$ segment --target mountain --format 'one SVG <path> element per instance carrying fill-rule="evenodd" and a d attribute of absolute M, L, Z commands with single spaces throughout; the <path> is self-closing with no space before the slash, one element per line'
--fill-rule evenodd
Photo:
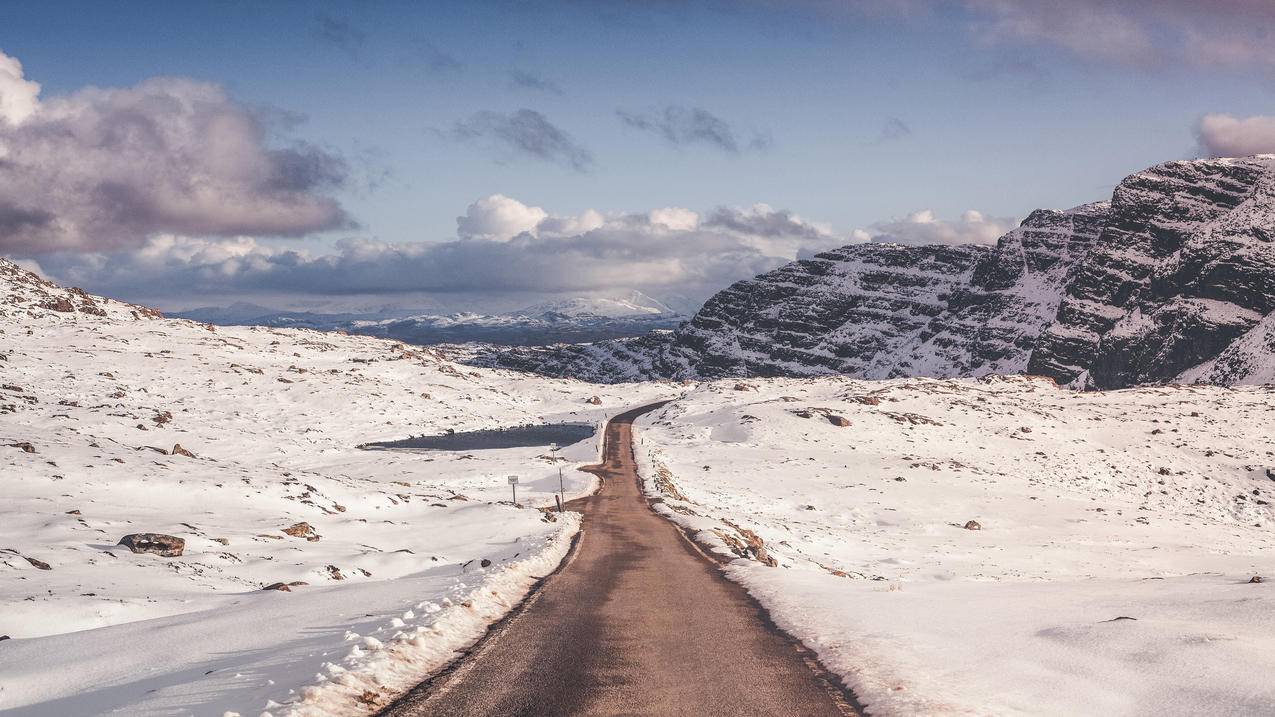
<path fill-rule="evenodd" d="M 1038 210 L 992 246 L 908 246 L 874 243 L 849 245 L 732 285 L 710 299 L 690 320 L 673 331 L 591 345 L 477 350 L 470 362 L 610 383 L 624 380 L 842 374 L 858 378 L 977 376 L 1016 373 L 1041 374 L 1073 387 L 1102 389 L 1178 381 L 1237 383 L 1269 381 L 1275 373 L 1275 322 L 1275 155 L 1169 162 L 1126 177 L 1108 200 L 1064 210 Z"/>
<path fill-rule="evenodd" d="M 461 313 L 445 314 L 414 314 L 402 309 L 389 309 L 374 313 L 325 313 L 282 311 L 247 303 L 235 303 L 228 307 L 207 307 L 174 313 L 177 317 L 221 325 L 256 325 L 277 328 L 305 328 L 375 336 L 424 345 L 478 342 L 510 346 L 544 345 L 568 342 L 591 342 L 643 335 L 653 330 L 674 328 L 685 319 L 664 304 L 637 291 L 617 297 L 580 297 L 532 306 L 520 310 L 497 314 Z"/>

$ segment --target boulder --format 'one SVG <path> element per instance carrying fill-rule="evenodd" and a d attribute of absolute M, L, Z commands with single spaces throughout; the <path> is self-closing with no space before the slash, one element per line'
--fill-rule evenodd
<path fill-rule="evenodd" d="M 599 397 L 595 395 L 588 399 L 587 403 L 594 405 L 601 405 L 602 401 Z"/>
<path fill-rule="evenodd" d="M 179 444 L 175 444 L 173 448 L 170 452 L 173 455 L 178 455 L 190 458 L 194 458 L 196 457 L 194 453 L 183 447 Z"/>
<path fill-rule="evenodd" d="M 185 543 L 184 539 L 169 535 L 154 533 L 128 534 L 119 540 L 118 544 L 128 548 L 132 553 L 150 553 L 166 557 L 177 557 L 183 554 Z"/>
<path fill-rule="evenodd" d="M 963 528 L 967 530 L 981 530 L 982 527 L 980 523 L 974 520 L 969 520 L 964 524 Z"/>
<path fill-rule="evenodd" d="M 849 420 L 841 416 L 833 414 L 830 414 L 825 417 L 832 425 L 840 427 L 847 427 L 851 425 Z"/>

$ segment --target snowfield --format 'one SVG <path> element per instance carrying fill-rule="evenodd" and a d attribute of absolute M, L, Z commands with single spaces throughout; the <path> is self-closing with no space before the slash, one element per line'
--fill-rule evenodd
<path fill-rule="evenodd" d="M 705 383 L 685 397 L 639 420 L 635 452 L 655 506 L 731 562 L 726 571 L 759 599 L 780 625 L 802 640 L 857 693 L 872 715 L 944 714 L 1121 715 L 1275 714 L 1275 505 L 1275 448 L 1270 427 L 1275 416 L 1275 387 L 1157 387 L 1102 393 L 1061 391 L 1048 380 L 992 377 L 982 380 L 911 379 L 874 382 L 832 378 Z"/>
<path fill-rule="evenodd" d="M 401 437 L 546 422 L 601 421 L 624 407 L 675 395 L 670 384 L 605 387 L 457 366 L 434 353 L 378 339 L 296 330 L 215 327 L 158 317 L 143 308 L 60 289 L 0 259 L 0 636 L 0 712 L 8 717 L 90 715 L 336 715 L 368 713 L 452 658 L 520 599 L 537 578 L 556 569 L 578 527 L 578 515 L 545 513 L 558 486 L 557 469 L 544 448 L 420 452 L 359 450 L 358 443 Z M 599 435 L 561 451 L 568 498 L 592 491 L 594 478 L 575 469 L 598 458 Z M 126 534 L 163 533 L 186 541 L 180 558 L 134 553 L 116 543 Z M 519 508 L 511 504 L 507 475 L 520 475 Z M 290 583 L 288 592 L 262 587 Z"/>

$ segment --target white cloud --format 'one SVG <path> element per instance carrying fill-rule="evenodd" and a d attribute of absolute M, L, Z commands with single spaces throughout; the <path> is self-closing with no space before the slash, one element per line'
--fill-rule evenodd
<path fill-rule="evenodd" d="M 15 58 L 7 55 L 0 49 L 0 122 L 7 122 L 14 125 L 19 124 L 32 115 L 38 107 L 41 88 L 39 84 L 25 79 L 22 64 Z"/>
<path fill-rule="evenodd" d="M 924 209 L 912 213 L 901 219 L 874 224 L 866 230 L 856 230 L 853 236 L 858 239 L 869 237 L 875 242 L 912 245 L 935 244 L 993 244 L 1003 235 L 1018 225 L 1017 220 L 1007 217 L 987 217 L 977 210 L 966 210 L 957 221 L 940 220 L 931 209 Z"/>
<path fill-rule="evenodd" d="M 1208 114 L 1200 119 L 1196 127 L 1196 134 L 1202 154 L 1214 157 L 1236 157 L 1268 153 L 1275 153 L 1275 116 L 1255 116 L 1244 118 L 1238 118 L 1229 114 Z"/>
<path fill-rule="evenodd" d="M 87 88 L 66 96 L 38 99 L 39 86 L 24 80 L 17 61 L 0 53 L 0 119 L 0 203 L 0 251 L 30 255 L 50 251 L 101 251 L 141 245 L 149 235 L 166 232 L 199 235 L 296 235 L 350 225 L 347 216 L 327 191 L 345 181 L 348 171 L 342 159 L 316 147 L 298 143 L 279 149 L 268 144 L 268 129 L 261 117 L 229 98 L 219 86 L 177 78 L 158 78 L 124 89 Z"/>
<path fill-rule="evenodd" d="M 538 207 L 530 207 L 516 200 L 500 194 L 495 194 L 477 200 L 468 207 L 465 215 L 457 218 L 458 234 L 462 239 L 471 239 L 505 241 L 521 233 L 533 231 L 548 215 L 546 211 Z"/>
<path fill-rule="evenodd" d="M 846 238 L 788 212 L 760 205 L 746 209 L 718 208 L 703 222 L 697 213 L 683 208 L 662 208 L 650 212 L 608 215 L 590 209 L 575 216 L 554 216 L 501 194 L 476 200 L 458 221 L 458 239 L 439 243 L 390 243 L 365 239 L 340 241 L 334 253 L 318 254 L 282 248 L 243 237 L 213 239 L 154 234 L 137 250 L 84 254 L 66 253 L 46 255 L 41 261 L 58 279 L 104 293 L 140 298 L 276 293 L 308 296 L 418 294 L 586 293 L 630 289 L 702 299 L 731 282 L 767 271 L 800 256 L 845 244 Z"/>

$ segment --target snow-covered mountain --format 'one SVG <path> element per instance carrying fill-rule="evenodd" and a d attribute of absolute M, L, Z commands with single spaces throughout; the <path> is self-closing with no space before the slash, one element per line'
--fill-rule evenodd
<path fill-rule="evenodd" d="M 178 317 L 221 325 L 254 325 L 278 328 L 303 328 L 377 336 L 421 345 L 480 342 L 498 345 L 527 346 L 599 341 L 643 335 L 653 330 L 674 328 L 686 318 L 661 302 L 638 291 L 614 297 L 578 297 L 541 304 L 509 312 L 490 314 L 467 312 L 446 314 L 416 313 L 401 309 L 389 309 L 371 313 L 328 313 L 280 311 L 252 304 L 237 303 L 227 307 L 206 307 L 174 313 Z"/>
<path fill-rule="evenodd" d="M 980 376 L 995 373 L 1036 373 L 1076 387 L 1108 388 L 1186 380 L 1227 383 L 1266 381 L 1275 371 L 1271 314 L 1275 300 L 1275 154 L 1245 158 L 1180 161 L 1158 165 L 1122 180 L 1109 200 L 1062 211 L 1038 210 L 993 246 L 907 246 L 873 243 L 851 245 L 792 263 L 719 292 L 676 331 L 583 346 L 482 350 L 472 360 L 479 363 L 608 382 L 647 378 L 699 378 L 841 374 L 860 378 Z"/>

